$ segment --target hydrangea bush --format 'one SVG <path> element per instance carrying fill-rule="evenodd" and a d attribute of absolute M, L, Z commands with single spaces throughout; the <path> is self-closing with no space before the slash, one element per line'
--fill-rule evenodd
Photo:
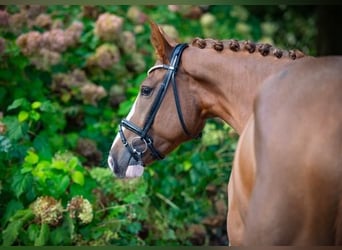
<path fill-rule="evenodd" d="M 154 52 L 149 40 L 149 27 L 146 21 L 149 17 L 160 24 L 170 36 L 181 41 L 188 42 L 195 37 L 213 36 L 219 39 L 228 38 L 274 41 L 275 37 L 279 37 L 277 45 L 298 44 L 305 37 L 304 41 L 312 41 L 315 34 L 309 27 L 298 34 L 292 31 L 306 23 L 312 23 L 312 19 L 299 16 L 291 28 L 291 33 L 278 32 L 282 22 L 271 22 L 241 6 L 69 6 L 9 5 L 0 7 L 0 230 L 0 243 L 5 246 L 16 245 L 207 245 L 227 244 L 225 220 L 227 207 L 226 188 L 237 137 L 233 130 L 218 120 L 211 120 L 204 129 L 202 138 L 182 145 L 162 162 L 157 162 L 149 167 L 141 180 L 116 180 L 106 165 L 106 157 L 117 130 L 118 121 L 127 114 L 138 92 L 138 86 L 146 76 L 146 70 L 155 63 Z M 279 7 L 291 17 L 297 13 L 285 7 Z"/>

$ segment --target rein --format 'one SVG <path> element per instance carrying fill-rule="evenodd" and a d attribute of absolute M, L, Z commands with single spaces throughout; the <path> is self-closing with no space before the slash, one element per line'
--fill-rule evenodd
<path fill-rule="evenodd" d="M 152 137 L 149 136 L 148 133 L 154 121 L 156 115 L 166 94 L 168 88 L 171 82 L 173 90 L 177 111 L 178 116 L 182 127 L 184 132 L 187 136 L 191 136 L 185 124 L 180 104 L 178 92 L 176 84 L 175 76 L 180 62 L 181 56 L 183 52 L 188 46 L 187 44 L 178 44 L 173 50 L 171 56 L 170 65 L 163 64 L 154 66 L 147 72 L 148 74 L 157 69 L 166 69 L 167 71 L 159 90 L 148 114 L 144 124 L 143 128 L 141 128 L 135 124 L 125 119 L 122 120 L 119 126 L 119 132 L 123 145 L 127 148 L 131 155 L 139 164 L 143 165 L 142 159 L 142 155 L 149 149 L 151 153 L 154 158 L 159 160 L 165 158 L 154 146 Z M 126 128 L 136 134 L 139 137 L 135 137 L 132 141 L 130 145 L 125 136 L 123 131 L 123 127 Z M 140 139 L 144 144 L 144 148 L 139 150 L 134 146 L 134 142 Z"/>

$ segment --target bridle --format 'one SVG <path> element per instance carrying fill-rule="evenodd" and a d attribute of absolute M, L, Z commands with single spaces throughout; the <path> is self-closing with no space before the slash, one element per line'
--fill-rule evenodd
<path fill-rule="evenodd" d="M 154 158 L 159 160 L 165 158 L 154 146 L 152 137 L 148 133 L 152 125 L 170 84 L 171 83 L 173 90 L 177 111 L 178 117 L 184 132 L 187 136 L 191 136 L 185 124 L 180 104 L 178 92 L 176 84 L 175 77 L 178 67 L 180 63 L 181 56 L 183 52 L 188 46 L 188 44 L 178 44 L 173 50 L 171 54 L 170 61 L 170 65 L 161 64 L 153 66 L 148 72 L 148 74 L 157 69 L 166 69 L 167 71 L 159 90 L 149 112 L 147 116 L 143 127 L 141 128 L 132 122 L 125 119 L 122 120 L 119 126 L 119 133 L 123 144 L 128 150 L 131 155 L 139 164 L 143 165 L 142 158 L 143 154 L 149 149 L 151 153 Z M 134 137 L 131 143 L 132 144 L 128 143 L 123 131 L 123 127 L 131 131 L 137 135 L 137 137 Z M 142 149 L 138 149 L 133 143 L 140 139 L 144 144 Z"/>

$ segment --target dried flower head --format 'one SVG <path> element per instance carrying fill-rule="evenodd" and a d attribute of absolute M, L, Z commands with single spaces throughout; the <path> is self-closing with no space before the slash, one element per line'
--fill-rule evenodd
<path fill-rule="evenodd" d="M 62 218 L 63 208 L 60 202 L 53 198 L 54 197 L 42 196 L 44 197 L 39 197 L 33 204 L 32 202 L 31 208 L 33 212 L 36 217 L 36 220 L 40 223 L 44 223 L 55 226 L 59 224 L 61 222 Z"/>
<path fill-rule="evenodd" d="M 96 6 L 84 5 L 86 6 L 82 6 L 82 16 L 92 19 L 97 19 L 100 13 L 100 9 Z"/>
<path fill-rule="evenodd" d="M 51 29 L 63 29 L 64 27 L 63 21 L 59 19 L 54 19 L 52 24 Z"/>
<path fill-rule="evenodd" d="M 127 18 L 131 21 L 136 24 L 141 24 L 145 23 L 147 19 L 147 15 L 141 11 L 139 7 L 137 6 L 132 6 L 128 9 L 127 14 Z"/>
<path fill-rule="evenodd" d="M 118 83 L 118 84 L 113 84 L 109 92 L 109 101 L 111 106 L 115 108 L 117 108 L 121 102 L 123 102 L 126 98 L 125 91 L 125 87 L 124 89 L 125 84 L 121 83 L 123 84 Z"/>
<path fill-rule="evenodd" d="M 117 15 L 106 13 L 100 15 L 96 22 L 94 32 L 96 36 L 97 36 L 104 41 L 114 41 L 118 38 L 122 28 L 123 23 L 123 19 Z"/>
<path fill-rule="evenodd" d="M 67 43 L 67 39 L 65 35 L 65 31 L 61 29 L 53 29 L 53 30 L 46 32 L 44 32 L 42 36 L 43 42 L 43 47 L 52 51 L 59 52 L 63 52 L 67 49 L 68 45 Z"/>
<path fill-rule="evenodd" d="M 28 19 L 34 19 L 42 13 L 46 11 L 46 6 L 38 5 L 23 5 L 21 8 L 21 12 L 25 14 Z"/>
<path fill-rule="evenodd" d="M 82 100 L 83 98 L 84 103 L 88 104 L 97 105 L 97 102 L 106 96 L 107 96 L 107 93 L 105 89 L 101 86 L 96 85 L 92 83 L 88 83 L 81 87 Z"/>
<path fill-rule="evenodd" d="M 0 27 L 8 27 L 9 23 L 9 18 L 10 16 L 6 10 L 0 10 Z"/>
<path fill-rule="evenodd" d="M 191 5 L 168 5 L 168 9 L 173 12 L 177 12 L 182 16 L 186 18 L 192 19 L 196 19 L 200 18 L 203 13 L 203 8 L 202 10 L 201 6 Z"/>
<path fill-rule="evenodd" d="M 52 91 L 59 93 L 65 93 L 70 91 L 71 89 L 79 87 L 84 84 L 84 83 L 86 80 L 82 78 L 72 76 L 74 75 L 72 74 L 68 74 L 58 73 L 53 75 L 51 87 Z M 85 75 L 83 71 L 84 77 Z"/>
<path fill-rule="evenodd" d="M 37 54 L 40 49 L 41 49 L 43 40 L 42 36 L 39 32 L 35 31 L 34 31 L 24 34 L 21 35 L 17 38 L 16 43 L 20 48 L 22 53 L 27 56 L 34 55 L 32 54 Z"/>
<path fill-rule="evenodd" d="M 102 69 L 110 69 L 112 68 L 114 64 L 118 63 L 120 59 L 120 54 L 119 50 L 116 45 L 110 44 L 103 44 L 97 48 L 95 54 L 88 58 L 87 65 L 90 66 L 97 66 L 101 68 Z"/>
<path fill-rule="evenodd" d="M 53 77 L 51 88 L 54 92 L 60 93 L 62 100 L 67 94 L 68 98 L 66 101 L 73 97 L 79 100 L 83 100 L 83 102 L 91 104 L 96 105 L 97 101 L 101 99 L 107 95 L 106 91 L 102 86 L 98 86 L 90 81 L 87 77 L 84 71 L 76 69 L 74 71 L 68 74 L 61 74 L 63 73 L 55 74 Z"/>
<path fill-rule="evenodd" d="M 79 83 L 80 83 L 79 86 L 83 85 L 83 83 L 90 81 L 87 78 L 86 73 L 82 70 L 77 68 L 75 69 L 71 72 L 70 76 L 73 80 L 75 83 L 75 81 Z"/>
<path fill-rule="evenodd" d="M 128 69 L 128 70 L 136 72 L 143 72 L 145 70 L 146 66 L 145 60 L 144 59 L 142 55 L 143 54 L 137 53 L 133 53 L 131 56 L 131 61 L 130 59 L 127 63 L 126 61 L 126 66 Z"/>
<path fill-rule="evenodd" d="M 178 40 L 179 36 L 177 29 L 174 26 L 170 25 L 161 25 L 162 28 L 167 35 L 174 40 Z"/>
<path fill-rule="evenodd" d="M 203 28 L 209 29 L 213 28 L 213 27 L 216 22 L 216 20 L 215 16 L 209 13 L 205 13 L 207 14 L 202 15 L 200 21 L 201 24 Z"/>
<path fill-rule="evenodd" d="M 76 21 L 72 23 L 71 26 L 68 27 L 65 32 L 65 36 L 67 40 L 67 45 L 73 47 L 71 46 L 75 46 L 78 43 L 84 28 L 83 23 L 78 21 Z"/>
<path fill-rule="evenodd" d="M 67 210 L 69 211 L 70 217 L 74 219 L 77 218 L 81 223 L 82 224 L 86 224 L 90 223 L 93 219 L 93 209 L 91 203 L 86 199 L 85 199 L 81 196 L 77 196 L 72 198 L 70 202 L 68 203 Z"/>
<path fill-rule="evenodd" d="M 16 13 L 10 16 L 9 21 L 9 25 L 10 31 L 14 33 L 15 34 L 19 34 L 22 30 L 22 29 L 27 23 L 27 19 L 25 15 L 25 13 L 21 12 L 20 13 Z"/>
<path fill-rule="evenodd" d="M 135 51 L 136 49 L 136 41 L 134 33 L 129 31 L 125 31 L 121 33 L 120 38 L 120 48 L 126 53 L 131 53 Z"/>
<path fill-rule="evenodd" d="M 61 60 L 61 54 L 60 54 L 57 52 L 51 51 L 47 49 L 43 48 L 37 54 L 29 58 L 31 63 L 36 66 L 36 68 L 44 70 L 49 70 L 51 66 L 58 64 Z"/>
<path fill-rule="evenodd" d="M 34 20 L 33 25 L 35 26 L 46 29 L 50 29 L 52 25 L 52 20 L 50 16 L 46 14 L 41 14 Z"/>
<path fill-rule="evenodd" d="M 88 166 L 96 166 L 100 164 L 102 159 L 102 152 L 98 149 L 96 144 L 93 140 L 85 138 L 79 138 L 77 142 L 77 147 L 76 145 L 75 152 L 76 152 L 84 157 L 86 160 L 85 164 Z"/>

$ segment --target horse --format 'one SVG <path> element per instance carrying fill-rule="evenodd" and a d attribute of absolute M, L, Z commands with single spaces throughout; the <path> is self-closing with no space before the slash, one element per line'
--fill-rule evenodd
<path fill-rule="evenodd" d="M 232 170 L 228 185 L 228 199 L 227 230 L 230 245 L 337 245 L 342 243 L 342 140 L 342 57 L 337 56 L 319 57 L 308 56 L 297 50 L 283 50 L 267 44 L 248 41 L 204 39 L 196 38 L 187 44 L 177 42 L 169 38 L 157 24 L 151 22 L 151 41 L 156 53 L 156 63 L 148 72 L 147 77 L 141 84 L 139 93 L 127 117 L 120 122 L 119 131 L 114 140 L 108 156 L 108 164 L 117 177 L 130 178 L 141 176 L 145 167 L 155 160 L 160 160 L 182 143 L 198 136 L 203 128 L 207 119 L 217 116 L 230 125 L 240 136 L 234 158 Z"/>

